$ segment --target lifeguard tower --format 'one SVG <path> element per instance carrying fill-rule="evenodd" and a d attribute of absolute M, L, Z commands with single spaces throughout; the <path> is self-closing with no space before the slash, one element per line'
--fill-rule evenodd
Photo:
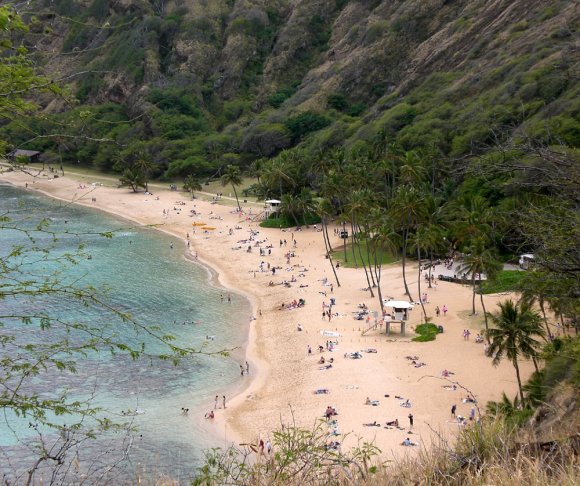
<path fill-rule="evenodd" d="M 275 199 L 265 200 L 265 210 L 264 208 L 265 217 L 268 218 L 273 214 L 277 213 L 280 209 L 281 201 Z"/>
<path fill-rule="evenodd" d="M 390 300 L 384 302 L 384 307 L 391 309 L 391 315 L 387 314 L 384 318 L 386 329 L 386 334 L 390 336 L 392 324 L 400 324 L 401 335 L 405 336 L 406 329 L 406 322 L 409 317 L 409 313 L 413 308 L 413 304 L 405 301 L 400 301 Z"/>

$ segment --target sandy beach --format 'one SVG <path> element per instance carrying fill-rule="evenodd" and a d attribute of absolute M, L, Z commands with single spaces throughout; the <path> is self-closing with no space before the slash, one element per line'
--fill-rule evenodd
<path fill-rule="evenodd" d="M 397 326 L 389 337 L 382 328 L 360 335 L 366 322 L 353 319 L 353 313 L 364 303 L 372 311 L 380 311 L 378 299 L 370 297 L 363 269 L 338 268 L 339 287 L 325 255 L 322 233 L 311 227 L 298 231 L 260 228 L 252 216 L 240 216 L 231 205 L 191 199 L 189 194 L 155 187 L 151 196 L 126 189 L 92 184 L 90 178 L 31 176 L 21 172 L 3 172 L 0 180 L 54 197 L 103 210 L 143 225 L 152 225 L 173 235 L 186 246 L 193 257 L 216 270 L 222 285 L 249 298 L 254 308 L 246 352 L 251 373 L 241 378 L 244 387 L 242 393 L 228 400 L 227 410 L 217 409 L 215 421 L 207 426 L 236 442 L 252 442 L 267 437 L 283 423 L 310 427 L 323 417 L 327 406 L 335 407 L 339 434 L 348 434 L 343 446 L 356 445 L 358 437 L 374 442 L 386 457 L 418 452 L 419 448 L 399 445 L 407 437 L 421 445 L 428 445 L 435 437 L 434 430 L 449 437 L 461 427 L 451 414 L 452 404 L 457 406 L 456 414 L 468 417 L 480 407 L 483 413 L 487 401 L 500 399 L 503 391 L 512 399 L 518 390 L 513 365 L 505 361 L 495 368 L 484 354 L 484 344 L 475 342 L 475 336 L 484 326 L 478 299 L 478 315 L 470 316 L 472 287 L 440 281 L 431 290 L 421 281 L 422 290 L 428 294 L 427 313 L 444 331 L 434 342 L 412 342 L 415 326 L 421 322 L 422 310 L 418 305 L 411 311 L 406 336 L 401 336 Z M 401 265 L 393 264 L 383 268 L 382 294 L 405 301 Z M 418 266 L 410 260 L 407 273 L 409 286 L 415 300 L 419 298 L 417 290 Z M 487 311 L 495 311 L 497 302 L 509 297 L 504 295 L 486 295 Z M 533 370 L 532 363 L 521 363 L 522 379 L 526 380 Z M 330 320 L 321 316 L 331 298 L 335 300 Z M 242 204 L 245 210 L 255 215 L 261 211 L 259 204 Z M 448 306 L 447 316 L 435 317 L 435 307 Z M 462 387 L 471 391 L 478 404 L 463 403 L 468 393 Z M 302 306 L 287 310 L 286 305 L 301 299 L 306 303 Z M 332 244 L 338 248 L 342 241 L 330 229 Z M 192 224 L 202 222 L 216 229 L 204 231 Z M 400 428 L 385 428 L 386 421 L 399 421 Z M 416 367 L 407 356 L 416 356 L 424 366 Z M 350 359 L 344 354 L 360 352 L 361 359 Z M 325 369 L 319 362 L 322 355 L 327 366 L 332 357 L 332 367 Z M 213 396 L 207 396 L 208 410 L 213 408 Z M 466 328 L 472 333 L 467 341 L 462 334 Z M 327 350 L 327 341 L 335 342 L 332 352 Z M 447 378 L 442 376 L 443 369 L 452 372 Z M 376 421 L 381 427 L 363 426 Z M 322 330 L 339 336 L 321 335 Z M 409 414 L 413 415 L 413 427 L 409 423 Z M 451 381 L 462 385 L 453 389 Z M 400 406 L 408 400 L 411 407 Z M 365 404 L 367 398 L 374 402 L 370 405 Z M 323 389 L 329 393 L 314 393 Z"/>

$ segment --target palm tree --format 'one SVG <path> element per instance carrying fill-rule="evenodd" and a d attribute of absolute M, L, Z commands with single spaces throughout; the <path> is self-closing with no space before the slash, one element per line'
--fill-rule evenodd
<path fill-rule="evenodd" d="M 481 274 L 485 272 L 488 279 L 492 279 L 501 268 L 501 263 L 497 261 L 493 251 L 486 247 L 486 243 L 483 237 L 478 237 L 467 250 L 467 254 L 464 258 L 463 262 L 458 266 L 458 272 L 470 275 L 473 292 L 472 301 L 472 315 L 476 315 L 475 304 L 476 288 L 478 283 L 476 277 L 479 274 L 481 282 Z M 485 308 L 483 305 L 483 293 L 481 293 L 482 306 L 485 314 Z M 487 328 L 487 319 L 486 321 L 486 330 Z"/>
<path fill-rule="evenodd" d="M 411 249 L 415 249 L 417 254 L 418 270 L 418 287 L 419 299 L 425 319 L 427 319 L 427 316 L 422 297 L 421 288 L 422 274 L 421 267 L 422 269 L 421 261 L 422 251 L 427 251 L 429 247 L 429 243 L 427 239 L 427 228 L 419 227 L 415 233 L 411 241 Z"/>
<path fill-rule="evenodd" d="M 534 339 L 534 336 L 543 337 L 544 331 L 539 322 L 539 316 L 524 303 L 516 304 L 511 299 L 498 304 L 500 311 L 489 316 L 494 326 L 484 332 L 490 341 L 489 355 L 493 357 L 492 365 L 497 366 L 505 356 L 511 361 L 515 369 L 521 401 L 524 402 L 524 398 L 518 361 L 518 357 L 532 358 L 537 369 L 536 359 L 540 342 Z"/>
<path fill-rule="evenodd" d="M 530 306 L 532 306 L 537 303 L 542 313 L 545 326 L 547 332 L 546 336 L 549 338 L 552 334 L 550 329 L 546 312 L 546 305 L 548 298 L 550 283 L 550 279 L 548 274 L 538 269 L 534 269 L 526 272 L 519 286 L 523 300 Z"/>
<path fill-rule="evenodd" d="M 220 179 L 221 183 L 224 187 L 229 184 L 231 184 L 234 191 L 238 209 L 239 212 L 241 209 L 236 189 L 236 186 L 242 185 L 242 179 L 240 169 L 239 167 L 231 165 L 227 165 L 226 169 Z"/>
<path fill-rule="evenodd" d="M 184 179 L 183 189 L 188 192 L 191 192 L 192 200 L 194 199 L 194 191 L 200 191 L 202 190 L 202 186 L 198 179 L 196 179 L 193 175 L 189 175 Z"/>
<path fill-rule="evenodd" d="M 413 186 L 407 186 L 405 185 L 398 188 L 393 199 L 390 210 L 392 218 L 395 220 L 402 233 L 402 265 L 404 286 L 406 295 L 408 295 L 410 300 L 413 300 L 406 280 L 406 257 L 408 240 L 411 232 L 424 220 L 426 206 L 424 195 L 420 190 Z"/>
<path fill-rule="evenodd" d="M 451 229 L 456 241 L 461 246 L 467 246 L 478 238 L 484 238 L 490 241 L 493 231 L 492 223 L 494 220 L 493 210 L 489 207 L 489 201 L 482 196 L 476 195 L 474 196 L 461 198 L 448 206 L 449 220 L 454 222 Z"/>
<path fill-rule="evenodd" d="M 367 266 L 361 250 L 361 240 L 363 232 L 359 223 L 359 217 L 364 214 L 368 213 L 371 209 L 373 205 L 373 197 L 371 192 L 367 189 L 356 189 L 349 196 L 345 211 L 349 213 L 349 217 L 351 225 L 351 231 L 353 254 L 356 265 L 356 260 L 355 249 L 358 249 L 360 258 L 365 274 L 370 294 L 374 299 L 373 287 L 375 286 L 374 277 Z M 367 241 L 370 235 L 365 234 Z"/>
<path fill-rule="evenodd" d="M 337 286 L 340 287 L 340 283 L 332 260 L 332 248 L 330 244 L 330 240 L 328 232 L 328 221 L 331 217 L 333 213 L 333 208 L 330 202 L 326 198 L 319 201 L 317 208 L 317 212 L 321 218 L 322 228 L 323 237 L 327 256 L 337 283 Z"/>
<path fill-rule="evenodd" d="M 148 193 L 148 181 L 151 175 L 155 168 L 155 166 L 150 160 L 146 154 L 139 153 L 136 158 L 132 165 L 132 168 L 137 171 L 141 174 L 145 189 Z"/>
<path fill-rule="evenodd" d="M 296 224 L 297 227 L 300 226 L 300 222 L 298 218 L 299 210 L 299 202 L 297 198 L 291 194 L 284 194 L 281 199 L 281 203 L 280 205 L 279 212 L 287 218 L 292 218 Z"/>
<path fill-rule="evenodd" d="M 120 183 L 121 187 L 129 186 L 136 193 L 140 187 L 146 188 L 146 181 L 143 176 L 143 175 L 138 169 L 134 168 L 125 169 L 120 178 Z"/>
<path fill-rule="evenodd" d="M 267 161 L 262 168 L 262 182 L 268 187 L 269 192 L 277 189 L 280 199 L 284 193 L 284 188 L 289 186 L 292 190 L 296 185 L 294 178 L 291 174 L 292 166 L 293 168 L 291 157 L 289 151 L 283 151 L 276 157 Z"/>

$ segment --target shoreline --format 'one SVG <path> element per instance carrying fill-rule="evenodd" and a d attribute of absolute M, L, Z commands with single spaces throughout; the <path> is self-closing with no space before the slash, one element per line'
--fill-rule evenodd
<path fill-rule="evenodd" d="M 431 289 L 425 288 L 432 300 L 426 306 L 429 314 L 433 314 L 435 305 L 449 304 L 449 314 L 434 321 L 445 326 L 445 332 L 430 343 L 411 342 L 414 326 L 422 322 L 420 306 L 416 308 L 407 324 L 408 336 L 376 332 L 360 335 L 364 321 L 353 321 L 350 315 L 361 303 L 376 311 L 378 302 L 361 289 L 367 286 L 361 269 L 340 268 L 339 275 L 342 286 L 337 286 L 326 259 L 322 239 L 315 230 L 306 228 L 302 231 L 259 228 L 256 223 L 242 220 L 227 207 L 200 200 L 188 201 L 182 208 L 193 207 L 205 217 L 215 218 L 215 231 L 198 234 L 191 230 L 191 221 L 199 221 L 198 216 L 186 218 L 171 200 L 188 198 L 184 193 L 156 190 L 159 201 L 141 193 L 133 194 L 124 189 L 99 186 L 84 195 L 98 196 L 97 204 L 76 197 L 78 181 L 65 177 L 49 181 L 42 178 L 29 188 L 52 197 L 101 210 L 144 226 L 155 224 L 155 228 L 186 242 L 185 232 L 191 233 L 191 246 L 198 256 L 197 260 L 216 275 L 218 284 L 248 298 L 255 320 L 250 321 L 245 353 L 252 368 L 251 376 L 244 379 L 235 395 L 229 399 L 227 412 L 216 414 L 215 437 L 231 436 L 230 441 L 252 443 L 280 427 L 280 422 L 309 428 L 320 419 L 327 405 L 337 407 L 341 434 L 350 433 L 344 447 L 356 446 L 355 436 L 374 442 L 387 457 L 397 457 L 416 453 L 420 448 L 398 447 L 408 433 L 426 447 L 433 441 L 433 429 L 448 439 L 458 428 L 449 415 L 450 406 L 457 402 L 460 414 L 467 415 L 471 407 L 460 402 L 465 392 L 446 390 L 440 370 L 452 370 L 456 374 L 449 380 L 456 380 L 477 398 L 483 410 L 486 400 L 499 400 L 503 391 L 512 396 L 517 387 L 513 368 L 506 361 L 494 368 L 482 352 L 483 346 L 464 342 L 460 333 L 467 327 L 474 335 L 481 327 L 481 317 L 468 315 L 471 301 L 471 287 L 443 282 Z M 383 267 L 382 293 L 406 301 L 402 288 L 401 266 L 397 263 Z M 322 320 L 318 305 L 325 305 L 331 296 L 336 299 L 336 314 L 331 321 Z M 0 178 L 22 188 L 30 176 L 22 173 L 4 172 Z M 396 418 L 403 424 L 399 431 L 362 426 L 374 420 L 382 424 Z M 324 331 L 340 334 L 337 348 L 332 353 L 324 349 Z M 412 429 L 407 425 L 408 409 L 401 408 L 397 397 L 410 398 L 415 422 Z M 411 261 L 408 266 L 408 280 L 413 294 L 417 294 L 417 264 Z M 376 348 L 377 354 L 365 354 L 361 360 L 344 359 L 343 353 Z M 293 310 L 281 310 L 281 305 L 299 297 L 306 301 L 306 306 Z M 320 370 L 317 362 L 320 356 L 335 359 L 332 369 Z M 416 369 L 404 358 L 416 354 L 427 367 Z M 494 304 L 506 296 L 486 296 L 488 310 L 494 311 Z M 523 362 L 521 375 L 524 379 L 532 372 L 532 364 Z M 251 231 L 257 232 L 256 241 L 236 240 Z M 173 206 L 159 228 L 160 212 L 168 205 Z M 279 269 L 276 275 L 262 269 L 265 263 Z M 255 247 L 259 244 L 261 250 L 268 248 L 266 255 L 257 257 Z M 365 406 L 365 396 L 377 401 L 377 406 Z M 336 236 L 331 238 L 333 246 L 338 247 L 340 240 Z M 319 395 L 313 391 L 324 388 L 330 393 Z M 282 285 L 291 275 L 294 283 Z M 303 332 L 297 332 L 297 322 L 303 325 Z M 307 345 L 314 349 L 311 355 L 306 352 Z M 208 405 L 214 401 L 208 396 Z"/>
<path fill-rule="evenodd" d="M 33 187 L 22 187 L 12 181 L 8 181 L 1 176 L 5 175 L 0 171 L 0 180 L 13 187 L 38 193 L 55 200 L 78 205 L 105 213 L 118 219 L 136 225 L 141 228 L 148 229 L 161 232 L 170 237 L 178 238 L 184 246 L 182 256 L 187 261 L 204 269 L 207 275 L 208 283 L 214 286 L 239 295 L 246 299 L 252 311 L 255 316 L 256 304 L 252 296 L 241 289 L 229 286 L 222 281 L 219 267 L 215 267 L 197 255 L 187 247 L 187 240 L 182 237 L 175 231 L 163 225 L 152 225 L 144 223 L 139 219 L 126 214 L 117 212 L 105 207 L 95 206 L 79 199 L 72 201 L 46 190 Z M 219 425 L 222 430 L 225 422 L 221 415 L 217 415 L 213 422 L 196 419 L 197 423 L 205 423 L 205 427 L 218 443 L 222 441 L 222 431 L 217 429 Z M 249 389 L 258 376 L 252 375 L 257 377 L 248 383 L 232 383 L 224 392 L 232 395 L 231 401 Z M 239 348 L 242 355 L 250 362 L 255 362 L 259 360 L 252 359 L 248 352 L 250 346 L 252 326 L 248 325 L 248 330 L 245 341 Z M 238 435 L 228 440 L 229 443 L 242 441 Z M 260 368 L 254 367 L 259 372 Z"/>

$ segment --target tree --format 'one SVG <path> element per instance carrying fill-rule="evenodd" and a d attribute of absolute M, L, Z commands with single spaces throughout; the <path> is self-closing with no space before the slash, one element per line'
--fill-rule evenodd
<path fill-rule="evenodd" d="M 424 318 L 427 319 L 427 316 L 423 301 L 421 289 L 422 273 L 422 265 L 421 261 L 423 251 L 427 251 L 429 247 L 429 243 L 427 239 L 427 232 L 426 228 L 418 228 L 413 237 L 411 243 L 411 249 L 415 249 L 417 254 L 418 270 L 418 279 L 417 286 L 419 298 Z"/>
<path fill-rule="evenodd" d="M 148 192 L 148 182 L 154 169 L 154 165 L 144 153 L 139 153 L 132 165 L 132 169 L 138 173 L 139 173 L 144 184 L 145 191 Z"/>
<path fill-rule="evenodd" d="M 291 194 L 283 194 L 281 200 L 280 208 L 279 210 L 281 215 L 293 219 L 297 227 L 300 226 L 300 222 L 298 218 L 299 208 L 299 203 L 297 198 Z"/>
<path fill-rule="evenodd" d="M 499 312 L 490 315 L 490 320 L 494 326 L 484 332 L 490 341 L 488 353 L 494 358 L 492 362 L 494 366 L 498 365 L 504 357 L 511 361 L 515 369 L 521 401 L 525 402 L 522 386 L 518 361 L 519 357 L 533 358 L 535 366 L 540 344 L 534 337 L 544 337 L 544 332 L 539 322 L 539 316 L 524 303 L 515 304 L 511 299 L 497 304 L 500 308 Z"/>
<path fill-rule="evenodd" d="M 188 192 L 191 192 L 192 201 L 195 198 L 194 193 L 194 191 L 201 191 L 203 188 L 199 180 L 197 179 L 192 175 L 188 175 L 184 180 L 183 189 Z"/>
<path fill-rule="evenodd" d="M 241 173 L 239 167 L 231 165 L 228 165 L 224 173 L 221 177 L 221 182 L 222 186 L 227 186 L 225 185 L 231 184 L 234 191 L 238 209 L 239 212 L 241 209 L 236 189 L 236 186 L 242 185 L 242 180 Z"/>
<path fill-rule="evenodd" d="M 325 245 L 326 253 L 338 287 L 340 287 L 340 283 L 333 263 L 332 256 L 332 249 L 328 232 L 328 221 L 332 215 L 333 207 L 327 199 L 322 199 L 319 203 L 317 209 L 317 213 L 321 216 L 322 232 Z"/>
<path fill-rule="evenodd" d="M 406 280 L 406 269 L 407 247 L 410 234 L 424 219 L 426 211 L 426 207 L 424 194 L 416 187 L 403 185 L 398 188 L 392 201 L 391 200 L 390 214 L 395 221 L 402 234 L 402 266 L 405 291 L 411 301 L 413 300 Z"/>
<path fill-rule="evenodd" d="M 123 174 L 119 179 L 121 187 L 131 187 L 132 191 L 136 193 L 140 187 L 146 188 L 147 184 L 146 180 L 142 172 L 135 168 L 131 167 L 124 170 Z"/>
<path fill-rule="evenodd" d="M 30 99 L 31 93 L 44 92 L 49 92 L 55 95 L 61 92 L 57 84 L 35 73 L 35 66 L 29 57 L 28 52 L 23 43 L 22 36 L 29 30 L 12 6 L 0 6 L 0 120 L 11 120 L 21 117 L 29 116 L 37 107 Z M 7 145 L 5 141 L 0 140 L 0 156 L 5 156 Z M 19 43 L 15 39 L 22 39 Z"/>
<path fill-rule="evenodd" d="M 458 272 L 467 274 L 470 277 L 472 286 L 472 315 L 476 315 L 475 304 L 476 288 L 481 282 L 482 273 L 486 273 L 487 278 L 491 280 L 497 273 L 501 269 L 502 265 L 496 258 L 493 251 L 487 247 L 486 242 L 483 237 L 478 237 L 473 242 L 466 250 L 467 253 L 464 258 L 462 263 L 458 267 Z M 482 307 L 483 305 L 483 293 L 481 293 Z M 486 321 L 486 330 L 487 328 L 487 319 Z M 485 308 L 483 310 L 485 314 Z"/>

